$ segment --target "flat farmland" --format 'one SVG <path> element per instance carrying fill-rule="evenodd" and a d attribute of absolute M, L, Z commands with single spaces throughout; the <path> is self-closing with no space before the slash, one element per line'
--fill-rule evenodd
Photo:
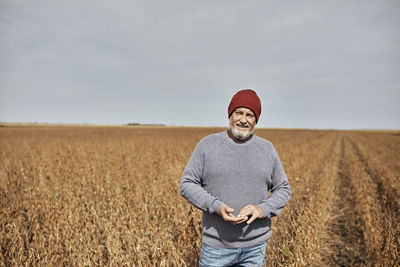
<path fill-rule="evenodd" d="M 199 140 L 206 135 L 226 130 L 222 128 L 194 128 L 130 126 L 120 127 L 70 126 L 29 126 L 3 125 L 0 130 L 0 266 L 98 266 L 197 266 L 201 244 L 201 212 L 194 208 L 179 195 L 179 182 L 187 161 Z M 359 131 L 256 129 L 255 134 L 272 141 L 278 152 L 292 188 L 292 198 L 281 214 L 273 219 L 273 233 L 266 250 L 267 266 L 400 266 L 400 133 L 393 131 Z"/>

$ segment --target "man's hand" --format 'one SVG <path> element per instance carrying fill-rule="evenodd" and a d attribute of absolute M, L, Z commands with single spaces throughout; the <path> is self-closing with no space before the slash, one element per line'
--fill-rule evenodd
<path fill-rule="evenodd" d="M 220 215 L 223 219 L 224 221 L 229 222 L 236 224 L 243 222 L 246 220 L 247 220 L 247 216 L 245 220 L 244 219 L 243 217 L 238 217 L 234 215 L 233 216 L 234 209 L 231 208 L 226 205 L 221 205 L 219 209 Z"/>
<path fill-rule="evenodd" d="M 246 218 L 247 222 L 247 224 L 249 224 L 258 218 L 262 218 L 264 217 L 264 213 L 262 209 L 258 206 L 250 204 L 242 208 L 237 216 L 239 218 Z M 248 221 L 247 218 L 251 216 L 251 217 Z"/>

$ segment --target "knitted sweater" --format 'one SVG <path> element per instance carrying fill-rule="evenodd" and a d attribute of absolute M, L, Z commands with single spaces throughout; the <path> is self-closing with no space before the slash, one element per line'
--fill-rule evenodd
<path fill-rule="evenodd" d="M 276 150 L 270 142 L 255 135 L 245 142 L 237 142 L 228 137 L 227 131 L 218 133 L 210 135 L 202 139 L 196 147 L 182 175 L 180 186 L 180 194 L 193 205 L 203 211 L 202 222 L 202 241 L 208 245 L 221 248 L 242 248 L 257 245 L 267 240 L 271 235 L 271 217 L 278 215 L 291 197 L 290 186 Z M 219 208 L 223 203 L 234 209 L 234 215 L 238 214 L 241 208 L 249 204 L 257 205 L 264 211 L 264 218 L 255 220 L 249 226 L 246 222 L 236 225 L 224 221 L 219 213 Z"/>

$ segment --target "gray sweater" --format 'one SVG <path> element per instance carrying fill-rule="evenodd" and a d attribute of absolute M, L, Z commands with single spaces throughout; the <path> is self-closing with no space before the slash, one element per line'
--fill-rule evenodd
<path fill-rule="evenodd" d="M 252 134 L 251 139 L 245 142 L 236 142 L 227 136 L 227 131 L 219 133 L 210 135 L 202 139 L 196 147 L 183 173 L 180 185 L 180 194 L 193 205 L 203 211 L 202 222 L 202 241 L 211 246 L 223 248 L 242 248 L 257 245 L 267 240 L 271 235 L 271 217 L 278 215 L 291 197 L 290 186 L 276 150 L 270 142 Z M 265 218 L 256 220 L 249 225 L 245 222 L 237 225 L 225 222 L 219 214 L 219 208 L 223 203 L 234 209 L 234 214 L 237 215 L 241 209 L 248 204 L 258 205 L 263 210 Z"/>

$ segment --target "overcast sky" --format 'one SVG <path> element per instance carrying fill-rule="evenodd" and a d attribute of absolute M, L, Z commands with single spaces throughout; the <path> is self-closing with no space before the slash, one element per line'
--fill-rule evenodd
<path fill-rule="evenodd" d="M 230 99 L 238 89 L 253 88 L 261 98 L 262 110 L 258 127 L 326 128 L 349 129 L 369 128 L 380 129 L 400 129 L 400 1 L 365 0 L 325 1 L 163 1 L 35 0 L 0 0 L 0 122 L 86 123 L 94 124 L 159 123 L 170 125 L 205 126 L 224 126 L 228 125 L 227 110 Z"/>

